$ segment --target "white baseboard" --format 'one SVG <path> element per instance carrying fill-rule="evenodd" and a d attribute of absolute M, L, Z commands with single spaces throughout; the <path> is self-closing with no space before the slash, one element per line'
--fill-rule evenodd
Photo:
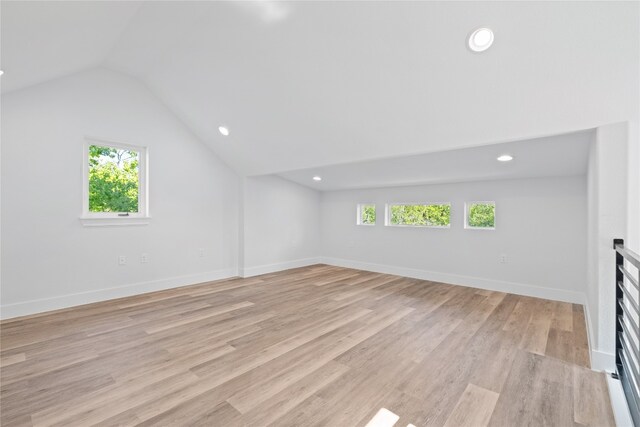
<path fill-rule="evenodd" d="M 402 267 L 327 257 L 322 257 L 320 262 L 330 265 L 396 275 L 451 284 L 478 288 L 495 291 L 506 292 L 515 294 L 578 304 L 583 304 L 587 301 L 585 294 L 581 292 L 542 287 L 532 285 L 466 276 Z"/>
<path fill-rule="evenodd" d="M 616 371 L 615 360 L 615 355 L 612 353 L 599 350 L 595 348 L 596 344 L 595 337 L 596 329 L 591 317 L 591 308 L 587 300 L 585 301 L 584 308 L 586 321 L 587 335 L 589 344 L 590 354 L 591 369 L 610 373 Z"/>
<path fill-rule="evenodd" d="M 612 353 L 605 352 L 593 349 L 591 351 L 591 369 L 598 371 L 603 371 L 611 373 L 616 371 L 615 359 L 615 355 Z"/>
<path fill-rule="evenodd" d="M 6 319 L 34 314 L 86 304 L 146 293 L 222 279 L 236 276 L 235 271 L 231 269 L 224 269 L 215 271 L 143 282 L 108 288 L 83 292 L 4 305 L 0 306 L 0 319 Z"/>
<path fill-rule="evenodd" d="M 320 257 L 314 257 L 310 258 L 300 259 L 279 263 L 243 268 L 240 276 L 245 278 L 265 274 L 296 268 L 303 267 L 320 263 Z"/>
<path fill-rule="evenodd" d="M 633 423 L 632 419 L 623 389 L 622 384 L 620 380 L 614 379 L 609 375 L 607 375 L 607 383 L 611 402 L 616 424 L 619 427 L 633 427 Z"/>
<path fill-rule="evenodd" d="M 601 369 L 594 369 L 594 358 L 593 351 L 595 343 L 595 334 L 594 325 L 592 321 L 590 307 L 588 299 L 585 294 L 584 310 L 585 320 L 585 325 L 587 330 L 588 350 L 589 348 L 590 365 L 592 369 L 597 370 L 603 370 Z"/>

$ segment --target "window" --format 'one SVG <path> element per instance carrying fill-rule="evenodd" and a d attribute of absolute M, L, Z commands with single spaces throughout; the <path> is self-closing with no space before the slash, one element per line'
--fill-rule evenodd
<path fill-rule="evenodd" d="M 375 225 L 376 221 L 376 209 L 375 204 L 357 204 L 357 225 Z"/>
<path fill-rule="evenodd" d="M 436 227 L 450 227 L 451 204 L 447 203 L 439 203 L 437 204 L 422 205 L 420 204 L 395 204 L 387 205 L 387 225 L 398 226 L 413 226 Z"/>
<path fill-rule="evenodd" d="M 465 228 L 478 229 L 495 229 L 495 202 L 469 202 L 465 204 Z"/>
<path fill-rule="evenodd" d="M 83 209 L 83 219 L 113 219 L 142 218 L 147 217 L 147 153 L 146 147 L 138 147 L 116 143 L 91 140 L 86 142 L 85 153 Z"/>

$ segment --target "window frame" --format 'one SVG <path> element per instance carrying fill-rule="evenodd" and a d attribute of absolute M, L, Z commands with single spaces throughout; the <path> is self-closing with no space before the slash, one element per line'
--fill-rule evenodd
<path fill-rule="evenodd" d="M 361 226 L 376 226 L 378 217 L 377 212 L 377 207 L 375 203 L 357 203 L 357 207 L 356 212 L 357 216 L 356 221 L 356 225 Z M 362 222 L 362 207 L 364 207 L 365 206 L 373 206 L 376 216 L 375 220 L 373 224 L 367 224 Z"/>
<path fill-rule="evenodd" d="M 127 225 L 146 224 L 149 218 L 148 187 L 148 169 L 149 150 L 147 146 L 129 144 L 98 138 L 90 137 L 86 137 L 83 145 L 82 204 L 82 214 L 80 218 L 84 226 L 119 225 Z M 134 213 L 130 212 L 125 215 L 125 212 L 89 212 L 89 146 L 100 146 L 133 151 L 139 153 L 138 168 L 138 212 Z"/>
<path fill-rule="evenodd" d="M 394 202 L 392 203 L 386 203 L 385 208 L 385 226 L 392 227 L 424 228 L 441 229 L 451 229 L 452 202 Z M 450 207 L 450 211 L 449 224 L 445 226 L 423 225 L 399 224 L 391 224 L 391 206 L 411 206 L 413 205 L 429 206 L 432 205 L 447 205 Z"/>
<path fill-rule="evenodd" d="M 496 210 L 497 205 L 495 201 L 469 201 L 465 202 L 464 215 L 463 222 L 464 220 L 464 229 L 475 230 L 484 230 L 491 231 L 496 229 L 497 221 L 497 208 Z M 494 223 L 493 227 L 475 227 L 469 225 L 469 208 L 471 204 L 492 204 L 494 207 Z"/>

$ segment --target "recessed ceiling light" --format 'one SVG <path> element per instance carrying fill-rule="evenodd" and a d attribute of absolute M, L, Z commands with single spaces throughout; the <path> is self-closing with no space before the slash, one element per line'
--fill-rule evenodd
<path fill-rule="evenodd" d="M 469 47 L 472 51 L 479 52 L 485 51 L 487 49 L 491 46 L 494 40 L 494 35 L 492 30 L 488 28 L 479 28 L 474 31 L 469 37 L 468 42 Z"/>
<path fill-rule="evenodd" d="M 501 162 L 507 162 L 513 160 L 513 156 L 505 154 L 506 155 L 502 155 L 498 157 L 497 156 L 497 160 Z"/>
<path fill-rule="evenodd" d="M 229 134 L 230 133 L 228 128 L 224 126 L 219 126 L 219 128 L 218 129 L 221 134 L 225 136 L 228 136 Z"/>
<path fill-rule="evenodd" d="M 312 179 L 315 181 L 320 181 L 323 179 L 319 176 L 314 176 Z"/>
<path fill-rule="evenodd" d="M 1 77 L 4 73 L 4 71 L 2 70 L 0 70 L 0 75 Z"/>

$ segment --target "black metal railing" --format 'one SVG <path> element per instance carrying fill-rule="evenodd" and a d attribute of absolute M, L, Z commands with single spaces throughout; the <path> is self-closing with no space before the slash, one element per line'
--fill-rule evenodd
<path fill-rule="evenodd" d="M 633 420 L 635 426 L 640 426 L 640 294 L 640 256 L 634 252 L 625 248 L 623 239 L 614 239 L 613 246 L 616 252 L 616 356 L 617 374 L 622 384 Z"/>

